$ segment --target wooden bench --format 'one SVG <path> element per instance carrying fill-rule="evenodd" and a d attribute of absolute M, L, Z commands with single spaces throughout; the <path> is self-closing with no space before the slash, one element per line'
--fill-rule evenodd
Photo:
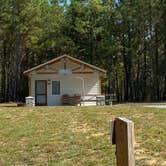
<path fill-rule="evenodd" d="M 70 96 L 66 94 L 67 95 L 62 95 L 62 99 L 61 97 L 62 103 L 64 105 L 76 105 L 80 104 L 81 100 L 81 96 L 79 95 Z"/>

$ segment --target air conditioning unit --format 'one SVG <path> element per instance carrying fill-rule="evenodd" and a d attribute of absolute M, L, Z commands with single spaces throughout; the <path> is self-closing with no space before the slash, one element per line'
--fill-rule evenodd
<path fill-rule="evenodd" d="M 35 106 L 35 98 L 31 96 L 27 96 L 29 97 L 26 97 L 26 106 Z"/>

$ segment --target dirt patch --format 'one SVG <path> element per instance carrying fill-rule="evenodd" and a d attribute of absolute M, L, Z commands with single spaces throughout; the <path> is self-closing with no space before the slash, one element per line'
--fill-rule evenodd
<path fill-rule="evenodd" d="M 108 133 L 96 133 L 91 135 L 93 137 L 98 137 L 106 135 Z"/>
<path fill-rule="evenodd" d="M 86 139 L 88 139 L 97 137 L 101 137 L 105 135 L 108 135 L 108 133 L 98 133 L 100 132 L 92 134 L 91 135 L 86 137 Z"/>
<path fill-rule="evenodd" d="M 7 144 L 7 142 L 0 141 L 0 146 L 6 146 Z"/>
<path fill-rule="evenodd" d="M 89 131 L 93 130 L 90 126 L 89 127 L 87 123 L 83 124 L 79 124 L 78 126 L 74 127 L 73 131 L 76 132 L 80 132 L 85 133 Z"/>
<path fill-rule="evenodd" d="M 162 166 L 166 166 L 166 161 L 165 161 L 162 159 L 158 157 L 151 156 L 149 151 L 147 149 L 143 148 L 142 148 L 140 143 L 135 143 L 135 151 L 136 159 L 137 161 L 142 160 L 144 160 L 147 166 L 158 166 L 158 165 Z"/>
<path fill-rule="evenodd" d="M 40 155 L 35 158 L 32 158 L 33 165 L 34 163 L 35 165 L 38 164 L 42 164 L 48 161 L 48 155 L 44 153 L 40 154 L 38 154 Z"/>
<path fill-rule="evenodd" d="M 25 166 L 25 163 L 20 161 L 18 162 L 17 162 L 13 165 L 20 166 Z"/>
<path fill-rule="evenodd" d="M 19 146 L 22 146 L 20 147 L 25 148 L 28 144 L 28 140 L 26 138 L 22 138 L 22 139 L 18 141 Z"/>

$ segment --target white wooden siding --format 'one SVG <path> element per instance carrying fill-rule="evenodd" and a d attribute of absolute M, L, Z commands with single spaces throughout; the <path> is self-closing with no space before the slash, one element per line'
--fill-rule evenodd
<path fill-rule="evenodd" d="M 85 86 L 85 90 L 84 95 L 85 95 L 84 99 L 86 100 L 90 98 L 94 100 L 95 98 L 96 97 L 92 97 L 94 95 L 100 95 L 100 85 L 99 72 L 95 71 L 88 67 L 84 68 L 84 72 L 94 71 L 92 72 L 94 73 L 86 74 L 73 74 L 69 75 L 51 74 L 37 74 L 37 72 L 48 72 L 53 71 L 57 72 L 60 69 L 64 69 L 64 62 L 63 60 L 57 63 L 53 64 L 52 64 L 35 72 L 36 71 L 34 71 L 28 74 L 31 79 L 31 94 L 34 98 L 35 96 L 35 81 L 38 80 L 49 80 L 50 84 L 47 83 L 47 105 L 51 106 L 56 105 L 61 105 L 61 96 L 65 94 L 72 95 L 77 94 L 82 95 L 83 93 L 83 82 L 79 77 L 83 78 L 84 80 Z M 69 69 L 80 68 L 75 71 L 80 72 L 83 70 L 83 66 L 80 65 L 82 64 L 77 64 L 71 61 L 67 60 L 66 68 Z M 60 95 L 52 95 L 52 81 L 60 81 Z M 90 102 L 89 105 L 94 105 L 95 103 Z M 93 95 L 90 97 L 89 95 Z"/>
<path fill-rule="evenodd" d="M 47 82 L 47 104 L 51 106 L 54 105 L 61 105 L 61 101 L 60 100 L 62 95 L 65 94 L 71 95 L 78 94 L 82 95 L 83 93 L 83 81 L 77 77 L 81 77 L 84 79 L 85 85 L 85 96 L 88 95 L 99 95 L 100 91 L 99 88 L 99 75 L 96 71 L 96 73 L 90 74 L 85 74 L 77 75 L 79 74 L 65 75 L 56 75 L 50 74 L 52 75 L 46 74 L 35 74 L 35 73 L 31 75 L 31 93 L 34 98 L 35 96 L 35 81 L 38 80 L 48 80 L 51 82 L 49 85 Z M 60 81 L 60 95 L 52 95 L 52 85 L 52 81 L 57 81 L 55 80 Z M 86 97 L 83 99 L 87 99 L 90 97 Z"/>

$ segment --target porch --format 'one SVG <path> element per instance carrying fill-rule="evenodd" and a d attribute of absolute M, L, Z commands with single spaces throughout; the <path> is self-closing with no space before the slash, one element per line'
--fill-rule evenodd
<path fill-rule="evenodd" d="M 71 96 L 67 94 L 64 95 L 63 94 L 61 99 L 62 105 L 66 105 L 81 106 L 85 106 L 89 105 L 87 106 L 94 105 L 105 105 L 106 102 L 105 97 L 104 95 L 87 95 L 83 96 L 75 94 L 76 95 Z"/>

